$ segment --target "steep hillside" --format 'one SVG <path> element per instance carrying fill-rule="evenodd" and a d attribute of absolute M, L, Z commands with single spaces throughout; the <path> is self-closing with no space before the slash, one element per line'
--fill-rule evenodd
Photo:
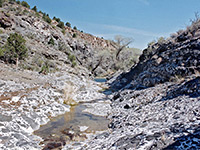
<path fill-rule="evenodd" d="M 159 150 L 163 149 L 168 150 L 187 150 L 191 149 L 195 150 L 200 149 L 200 79 L 199 75 L 200 67 L 200 19 L 198 18 L 185 30 L 181 30 L 167 39 L 162 38 L 155 43 L 151 43 L 143 52 L 137 65 L 133 66 L 129 72 L 121 74 L 116 80 L 112 82 L 111 87 L 119 91 L 115 93 L 111 103 L 112 111 L 108 118 L 112 120 L 109 126 L 111 130 L 111 133 L 107 132 L 95 137 L 95 140 L 88 142 L 85 149 L 105 149 L 150 150 Z"/>
<path fill-rule="evenodd" d="M 76 29 L 72 29 L 71 27 L 64 26 L 63 22 L 55 19 L 51 20 L 48 15 L 49 14 L 44 13 L 31 10 L 26 5 L 22 6 L 13 1 L 5 1 L 0 9 L 0 39 L 1 47 L 5 44 L 8 37 L 10 33 L 16 32 L 20 34 L 25 38 L 28 49 L 28 57 L 25 62 L 21 62 L 21 66 L 26 69 L 30 69 L 32 70 L 39 71 L 43 65 L 47 60 L 51 71 L 62 69 L 62 66 L 67 64 L 73 67 L 77 66 L 77 65 L 85 67 L 91 72 L 95 75 L 101 76 L 105 75 L 110 72 L 110 73 L 126 66 L 122 64 L 126 58 L 125 56 L 128 54 L 134 57 L 134 53 L 131 49 L 126 53 L 122 55 L 120 63 L 115 61 L 115 57 L 116 49 L 113 45 L 117 45 L 114 42 L 93 36 L 89 34 L 84 33 Z M 130 58 L 130 64 L 131 62 L 131 56 Z"/>
<path fill-rule="evenodd" d="M 200 71 L 199 64 L 200 66 L 200 51 L 199 53 L 200 45 L 200 32 L 199 28 L 200 24 L 199 18 L 190 26 L 185 30 L 181 30 L 176 33 L 171 35 L 168 39 L 160 38 L 157 43 L 153 42 L 148 45 L 147 49 L 143 50 L 143 54 L 140 56 L 138 64 L 132 67 L 129 73 L 124 73 L 113 83 L 113 87 L 118 88 L 118 89 L 122 88 L 126 85 L 129 86 L 125 88 L 141 89 L 154 86 L 154 85 L 165 82 L 183 78 L 196 74 Z"/>

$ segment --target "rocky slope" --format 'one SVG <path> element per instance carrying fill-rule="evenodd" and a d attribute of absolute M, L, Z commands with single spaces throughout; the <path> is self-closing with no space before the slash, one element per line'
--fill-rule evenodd
<path fill-rule="evenodd" d="M 112 111 L 108 118 L 111 119 L 111 123 L 109 124 L 110 132 L 105 132 L 93 138 L 95 139 L 89 142 L 81 149 L 92 149 L 131 150 L 156 150 L 167 149 L 165 150 L 177 149 L 182 150 L 191 149 L 195 150 L 200 149 L 200 79 L 199 75 L 200 59 L 200 20 L 196 19 L 187 29 L 178 32 L 166 40 L 159 41 L 150 45 L 147 49 L 144 50 L 139 62 L 136 66 L 133 66 L 129 72 L 119 75 L 116 80 L 111 82 L 111 87 L 119 91 L 115 93 L 111 103 Z"/>
<path fill-rule="evenodd" d="M 106 111 L 110 120 L 109 126 L 109 130 L 102 132 L 97 135 L 92 135 L 85 141 L 80 143 L 74 142 L 67 144 L 62 140 L 47 144 L 47 148 L 53 146 L 52 149 L 57 147 L 68 150 L 69 149 L 112 149 L 128 149 L 132 150 L 137 149 L 145 150 L 176 149 L 200 149 L 200 88 L 199 66 L 200 62 L 200 20 L 196 19 L 187 29 L 178 32 L 167 39 L 160 39 L 158 42 L 149 44 L 148 48 L 144 50 L 139 62 L 128 71 L 113 78 L 108 82 L 111 88 L 115 93 L 110 95 L 112 98 L 111 110 Z M 88 79 L 89 71 L 81 66 L 89 67 L 91 62 L 98 62 L 99 54 L 95 51 L 104 45 L 111 50 L 113 45 L 106 42 L 110 42 L 74 30 L 70 28 L 65 28 L 65 35 L 60 28 L 56 27 L 57 22 L 53 21 L 51 25 L 42 20 L 42 16 L 36 17 L 35 12 L 11 2 L 12 3 L 4 3 L 4 7 L 0 10 L 1 38 L 0 42 L 3 46 L 10 32 L 18 32 L 23 35 L 26 39 L 29 52 L 28 60 L 21 62 L 27 70 L 18 69 L 0 62 L 0 149 L 42 149 L 39 143 L 43 140 L 32 134 L 33 130 L 38 129 L 40 125 L 46 123 L 50 118 L 69 111 L 70 106 L 82 101 L 92 101 L 106 98 L 104 94 L 97 92 L 101 89 L 98 84 Z M 111 108 L 101 102 L 95 107 L 96 104 L 90 104 L 88 111 L 104 116 L 107 114 L 101 112 L 103 106 L 106 110 Z M 49 62 L 52 73 L 45 75 L 38 73 L 43 63 L 40 60 Z M 74 68 L 71 67 L 72 62 L 68 59 L 69 53 L 76 56 L 76 62 L 81 64 Z M 52 37 L 55 42 L 54 45 L 47 44 Z M 98 75 L 110 68 L 106 65 L 103 72 L 100 68 Z M 96 40 L 95 44 L 87 43 L 83 43 L 91 40 L 92 43 Z M 75 31 L 78 38 L 72 38 Z"/>
<path fill-rule="evenodd" d="M 26 46 L 28 49 L 28 58 L 20 61 L 19 68 L 14 64 L 6 64 L 0 56 L 0 140 L 0 149 L 10 150 L 23 149 L 42 149 L 46 145 L 39 145 L 43 140 L 39 137 L 33 134 L 33 131 L 39 129 L 40 125 L 44 125 L 54 117 L 69 111 L 71 106 L 79 103 L 92 102 L 97 99 L 104 99 L 105 95 L 99 92 L 102 88 L 99 84 L 91 80 L 89 76 L 92 73 L 86 68 L 94 61 L 98 61 L 98 55 L 99 51 L 105 48 L 109 51 L 113 50 L 113 47 L 111 46 L 109 41 L 65 27 L 65 35 L 61 28 L 57 27 L 57 22 L 53 20 L 51 24 L 44 21 L 41 13 L 37 13 L 12 1 L 9 2 L 6 0 L 0 8 L 0 48 L 5 44 L 10 33 L 16 32 L 22 35 L 26 41 Z M 109 110 L 102 112 L 102 108 L 98 108 L 105 103 L 102 102 L 98 102 L 94 103 L 88 103 L 85 111 L 92 114 L 99 114 L 101 111 L 101 116 L 105 116 Z M 42 68 L 47 63 L 50 69 L 49 73 L 40 73 Z M 106 109 L 110 108 L 109 102 L 103 106 Z M 54 44 L 49 44 L 50 39 L 53 39 Z M 74 67 L 73 65 L 73 60 L 74 61 L 78 64 Z M 72 37 L 74 33 L 78 36 L 76 38 Z M 74 55 L 76 60 L 72 59 Z"/>
<path fill-rule="evenodd" d="M 54 73 L 50 73 L 47 75 L 41 75 L 36 72 L 27 70 L 25 71 L 13 68 L 2 63 L 0 63 L 0 136 L 0 149 L 10 150 L 23 149 L 25 150 L 30 149 L 41 149 L 46 145 L 39 145 L 39 143 L 43 141 L 39 136 L 33 135 L 33 131 L 39 129 L 41 124 L 42 125 L 46 124 L 50 119 L 71 110 L 70 109 L 70 105 L 75 105 L 80 102 L 88 102 L 92 101 L 96 99 L 103 99 L 105 96 L 101 93 L 97 92 L 102 89 L 99 84 L 84 77 L 80 74 L 84 74 L 80 68 L 77 72 L 79 75 L 74 74 L 73 68 L 69 67 L 63 68 L 69 72 L 63 71 Z M 98 113 L 98 108 L 100 103 L 93 103 L 98 105 L 96 106 L 85 107 L 90 110 L 85 110 L 90 113 Z M 89 109 L 93 109 L 93 107 L 96 107 L 95 111 Z M 103 116 L 107 113 L 102 113 Z"/>
<path fill-rule="evenodd" d="M 61 65 L 70 65 L 74 66 L 77 64 L 82 66 L 86 68 L 96 76 L 102 76 L 107 74 L 107 72 L 112 72 L 116 70 L 116 63 L 114 57 L 116 50 L 113 45 L 117 45 L 114 42 L 90 35 L 71 28 L 66 26 L 62 27 L 63 28 L 58 27 L 58 22 L 52 19 L 50 24 L 44 21 L 44 16 L 47 17 L 45 13 L 35 12 L 12 1 L 10 2 L 4 2 L 2 8 L 0 8 L 0 43 L 2 47 L 4 45 L 10 33 L 16 32 L 21 34 L 26 40 L 26 44 L 29 50 L 29 56 L 25 62 L 20 62 L 23 68 L 32 70 L 37 71 L 40 69 L 42 64 L 47 60 L 52 70 L 59 70 Z M 134 51 L 130 50 L 125 51 L 121 58 L 122 59 L 121 64 L 117 64 L 122 68 L 124 60 L 128 60 L 125 56 L 128 54 L 130 56 L 135 57 Z M 92 71 L 96 66 L 102 58 L 103 56 L 103 60 L 95 71 Z M 48 41 L 53 40 L 53 45 Z M 75 59 L 72 57 L 75 56 Z"/>
<path fill-rule="evenodd" d="M 139 59 L 139 63 L 130 70 L 130 72 L 121 74 L 116 81 L 112 83 L 112 86 L 118 89 L 120 89 L 127 85 L 126 89 L 127 88 L 141 89 L 154 86 L 154 85 L 177 79 L 184 78 L 185 76 L 189 76 L 193 74 L 197 74 L 200 70 L 199 66 L 200 64 L 199 60 L 200 58 L 199 54 L 200 44 L 200 32 L 199 28 L 200 24 L 199 21 L 195 22 L 184 31 L 180 30 L 177 34 L 173 34 L 170 38 L 150 44 L 147 49 L 145 49 Z"/>

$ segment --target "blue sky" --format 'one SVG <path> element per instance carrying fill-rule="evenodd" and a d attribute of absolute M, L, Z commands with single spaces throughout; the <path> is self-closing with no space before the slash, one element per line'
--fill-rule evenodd
<path fill-rule="evenodd" d="M 55 16 L 61 19 L 62 21 L 67 22 L 69 21 L 73 26 L 77 26 L 78 29 L 91 34 L 108 39 L 113 39 L 115 35 L 122 35 L 126 37 L 130 37 L 134 39 L 134 43 L 130 46 L 144 49 L 148 43 L 162 36 L 167 37 L 172 33 L 185 28 L 190 24 L 190 19 L 194 19 L 195 12 L 200 12 L 200 0 L 25 0 L 30 4 L 31 8 L 36 5 L 38 9 L 49 14 L 51 17 Z"/>

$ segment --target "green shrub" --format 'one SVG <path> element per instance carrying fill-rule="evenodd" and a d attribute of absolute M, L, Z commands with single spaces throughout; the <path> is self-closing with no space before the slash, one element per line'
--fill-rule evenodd
<path fill-rule="evenodd" d="M 58 44 L 58 50 L 63 52 L 68 55 L 69 55 L 69 51 L 67 47 L 64 42 L 59 41 Z"/>
<path fill-rule="evenodd" d="M 37 12 L 37 7 L 35 6 L 31 9 L 36 12 Z"/>
<path fill-rule="evenodd" d="M 65 29 L 62 29 L 62 33 L 65 35 L 66 32 Z"/>
<path fill-rule="evenodd" d="M 18 64 L 18 60 L 25 59 L 23 58 L 27 57 L 27 49 L 25 44 L 26 42 L 24 38 L 20 35 L 16 33 L 12 33 L 14 34 L 10 34 L 4 47 L 5 49 L 4 56 L 6 60 L 7 61 L 12 62 L 10 63 L 15 62 L 17 64 Z"/>
<path fill-rule="evenodd" d="M 71 66 L 73 67 L 73 68 L 77 65 L 75 61 L 73 61 Z"/>
<path fill-rule="evenodd" d="M 75 30 L 77 30 L 77 27 L 75 26 L 72 28 Z"/>
<path fill-rule="evenodd" d="M 166 41 L 164 37 L 160 37 L 157 42 L 158 44 L 162 44 Z"/>
<path fill-rule="evenodd" d="M 16 11 L 16 8 L 10 8 L 10 11 Z"/>
<path fill-rule="evenodd" d="M 69 54 L 68 57 L 68 59 L 72 62 L 76 60 L 76 57 L 73 55 Z"/>
<path fill-rule="evenodd" d="M 23 1 L 21 3 L 22 7 L 23 6 L 30 9 L 30 6 L 27 2 Z"/>
<path fill-rule="evenodd" d="M 37 11 L 35 14 L 36 17 L 40 17 L 40 15 Z"/>
<path fill-rule="evenodd" d="M 4 33 L 3 30 L 0 29 L 0 34 Z"/>
<path fill-rule="evenodd" d="M 65 22 L 60 21 L 57 26 L 61 28 L 62 29 L 64 29 L 65 28 L 64 23 Z"/>
<path fill-rule="evenodd" d="M 24 15 L 28 14 L 29 13 L 25 8 L 22 13 Z"/>
<path fill-rule="evenodd" d="M 51 22 L 51 20 L 48 14 L 44 13 L 43 14 L 43 20 L 50 24 Z"/>
<path fill-rule="evenodd" d="M 50 45 L 54 45 L 55 43 L 54 44 L 54 39 L 51 37 L 48 43 Z"/>
<path fill-rule="evenodd" d="M 46 61 L 43 65 L 39 73 L 45 74 L 45 75 L 49 73 L 50 69 L 49 70 L 50 66 L 49 68 L 49 63 Z"/>
<path fill-rule="evenodd" d="M 1 8 L 3 4 L 3 0 L 0 0 L 0 6 Z"/>
<path fill-rule="evenodd" d="M 9 2 L 15 2 L 17 0 L 9 0 Z"/>
<path fill-rule="evenodd" d="M 54 15 L 53 20 L 54 20 L 58 22 L 59 23 L 61 21 L 60 18 L 56 18 Z"/>
<path fill-rule="evenodd" d="M 18 7 L 16 12 L 15 15 L 20 16 L 18 15 L 22 15 L 22 9 L 19 7 Z"/>
<path fill-rule="evenodd" d="M 5 49 L 1 48 L 0 49 L 0 57 L 3 57 L 5 52 Z"/>
<path fill-rule="evenodd" d="M 5 13 L 5 16 L 10 17 L 10 14 L 9 13 Z"/>
<path fill-rule="evenodd" d="M 66 26 L 71 28 L 71 24 L 68 22 L 66 22 L 65 26 L 66 24 Z"/>
<path fill-rule="evenodd" d="M 20 4 L 20 1 L 18 0 L 15 2 L 18 4 Z"/>
<path fill-rule="evenodd" d="M 71 36 L 74 38 L 78 37 L 77 36 L 77 34 L 75 33 Z"/>

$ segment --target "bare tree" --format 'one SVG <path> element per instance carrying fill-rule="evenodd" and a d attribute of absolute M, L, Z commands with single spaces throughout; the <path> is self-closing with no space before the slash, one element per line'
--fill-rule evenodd
<path fill-rule="evenodd" d="M 120 35 L 116 35 L 118 36 L 115 36 L 115 43 L 111 43 L 114 48 L 116 48 L 117 51 L 116 56 L 116 60 L 119 60 L 119 56 L 120 52 L 124 49 L 130 44 L 134 41 L 133 40 L 132 38 L 127 38 Z"/>
<path fill-rule="evenodd" d="M 94 64 L 93 63 L 94 67 L 92 69 L 91 73 L 94 74 L 94 71 L 100 66 L 104 63 L 105 63 L 106 59 L 111 56 L 110 55 L 110 54 L 108 50 L 106 49 L 100 49 L 102 50 L 98 50 L 101 52 L 97 53 L 97 55 L 93 58 L 98 60 L 96 65 Z"/>
<path fill-rule="evenodd" d="M 91 73 L 94 74 L 94 71 L 102 64 L 103 56 L 100 56 L 99 60 L 95 67 L 92 69 Z"/>

